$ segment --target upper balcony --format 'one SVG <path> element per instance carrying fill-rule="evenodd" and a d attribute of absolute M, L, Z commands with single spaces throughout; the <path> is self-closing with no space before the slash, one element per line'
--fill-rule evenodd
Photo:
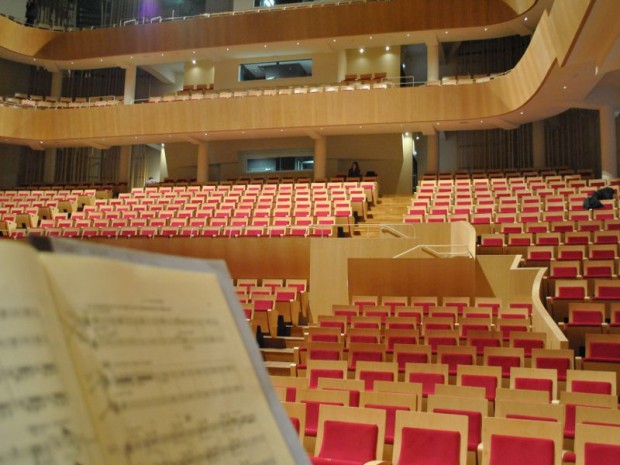
<path fill-rule="evenodd" d="M 366 91 L 301 93 L 195 100 L 156 104 L 126 105 L 68 110 L 30 110 L 2 107 L 0 113 L 3 122 L 0 137 L 6 143 L 26 144 L 37 148 L 91 145 L 97 147 L 168 141 L 200 141 L 245 138 L 306 136 L 313 137 L 346 134 L 399 133 L 405 131 L 418 131 L 428 134 L 443 131 L 500 127 L 508 129 L 530 121 L 545 118 L 572 106 L 616 105 L 617 97 L 609 101 L 607 87 L 615 88 L 614 70 L 620 69 L 619 42 L 620 25 L 608 19 L 620 15 L 620 2 L 612 0 L 575 0 L 570 2 L 556 2 L 549 13 L 542 13 L 529 47 L 519 64 L 510 72 L 489 82 L 449 86 L 375 89 Z M 336 6 L 217 17 L 131 27 L 61 33 L 35 30 L 14 24 L 21 34 L 56 38 L 41 42 L 41 47 L 30 51 L 30 60 L 47 61 L 61 67 L 72 57 L 83 65 L 94 59 L 102 63 L 108 60 L 146 60 L 154 54 L 213 54 L 226 52 L 225 42 L 247 56 L 265 56 L 265 45 L 270 49 L 295 47 L 291 40 L 305 37 L 311 43 L 350 48 L 342 43 L 358 44 L 361 38 L 355 35 L 366 23 L 365 32 L 379 31 L 373 40 L 398 35 L 425 35 L 436 38 L 446 32 L 453 37 L 466 31 L 461 26 L 483 31 L 488 20 L 490 5 L 501 6 L 502 1 L 474 2 L 487 6 L 467 14 L 458 8 L 441 10 L 447 2 L 394 0 Z M 234 33 L 214 22 L 214 30 L 199 27 L 200 22 L 215 19 L 234 21 L 254 18 L 255 23 L 238 22 L 248 27 L 261 21 L 272 41 L 257 45 L 249 32 Z M 322 18 L 325 27 L 317 27 L 318 17 L 304 15 L 301 22 L 283 23 L 279 32 L 271 29 L 279 22 L 270 23 L 273 17 L 301 11 L 310 15 L 332 13 Z M 420 19 L 404 19 L 404 15 L 421 17 L 420 11 L 412 12 L 413 4 L 427 9 L 429 20 L 434 26 L 452 24 L 455 28 L 441 31 L 424 29 Z M 0 43 L 7 44 L 5 27 L 0 23 Z M 102 38 L 96 45 L 89 39 L 95 35 Z M 454 4 L 474 6 L 469 0 Z M 141 55 L 125 55 L 138 50 Z"/>

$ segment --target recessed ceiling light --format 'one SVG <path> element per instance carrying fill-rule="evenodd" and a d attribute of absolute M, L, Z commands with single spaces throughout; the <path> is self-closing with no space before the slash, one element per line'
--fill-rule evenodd
<path fill-rule="evenodd" d="M 164 53 L 161 53 L 162 58 L 164 55 Z"/>
<path fill-rule="evenodd" d="M 438 126 L 441 124 L 438 122 L 435 124 Z"/>
<path fill-rule="evenodd" d="M 419 136 L 416 136 L 415 139 L 418 140 L 419 140 Z"/>
<path fill-rule="evenodd" d="M 103 59 L 101 57 L 100 62 L 103 62 Z"/>
<path fill-rule="evenodd" d="M 486 27 L 485 26 L 484 31 L 488 31 L 488 27 Z"/>
<path fill-rule="evenodd" d="M 373 38 L 373 36 L 369 36 L 369 39 L 372 40 Z"/>
<path fill-rule="evenodd" d="M 524 21 L 528 21 L 528 17 L 526 16 L 524 19 Z"/>
<path fill-rule="evenodd" d="M 300 42 L 296 42 L 296 45 L 299 46 L 300 44 Z"/>
<path fill-rule="evenodd" d="M 386 51 L 390 51 L 390 47 L 388 44 L 385 48 Z"/>
<path fill-rule="evenodd" d="M 264 48 L 267 48 L 267 44 L 264 44 Z"/>
<path fill-rule="evenodd" d="M 192 61 L 193 66 L 194 65 L 196 65 L 196 61 L 194 58 Z"/>
<path fill-rule="evenodd" d="M 406 37 L 410 37 L 410 33 L 408 33 L 407 32 Z"/>
<path fill-rule="evenodd" d="M 334 44 L 336 41 L 336 39 L 333 39 Z"/>
<path fill-rule="evenodd" d="M 566 84 L 565 86 L 564 84 L 563 89 L 566 90 L 567 88 Z"/>
<path fill-rule="evenodd" d="M 448 33 L 448 31 L 445 31 L 446 36 Z"/>
<path fill-rule="evenodd" d="M 485 122 L 482 120 L 480 120 L 480 123 L 482 124 Z"/>
<path fill-rule="evenodd" d="M 359 51 L 362 55 L 365 51 L 364 48 L 360 48 Z"/>
<path fill-rule="evenodd" d="M 195 49 L 193 52 L 192 50 L 192 54 L 196 54 L 196 53 Z"/>
<path fill-rule="evenodd" d="M 522 111 L 521 110 L 520 115 L 523 115 L 525 113 Z"/>
<path fill-rule="evenodd" d="M 132 56 L 130 56 L 130 59 L 134 59 L 134 57 Z"/>
<path fill-rule="evenodd" d="M 226 49 L 226 51 L 229 51 L 230 50 L 228 46 Z"/>

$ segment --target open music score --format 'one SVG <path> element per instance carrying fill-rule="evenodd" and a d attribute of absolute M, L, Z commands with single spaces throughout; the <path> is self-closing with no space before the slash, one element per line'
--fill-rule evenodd
<path fill-rule="evenodd" d="M 217 274 L 150 266 L 105 258 L 57 253 L 42 253 L 17 245 L 28 252 L 46 276 L 50 295 L 48 306 L 62 332 L 61 351 L 68 355 L 62 367 L 58 366 L 57 336 L 51 340 L 46 327 L 32 308 L 0 307 L 0 427 L 9 429 L 13 423 L 6 416 L 26 407 L 39 409 L 36 418 L 45 418 L 49 433 L 35 443 L 1 440 L 0 464 L 69 464 L 152 465 L 221 464 L 269 465 L 308 463 L 302 449 L 287 436 L 290 425 L 282 426 L 282 418 L 275 414 L 253 360 L 249 357 Z M 13 387 L 17 383 L 37 385 L 33 395 Z M 15 353 L 14 364 L 4 366 L 4 354 Z M 51 454 L 52 460 L 43 460 L 33 452 Z M 20 461 L 12 458 L 29 453 L 30 457 Z M 75 429 L 74 425 L 88 423 L 85 429 Z M 11 319 L 16 321 L 5 330 L 5 322 Z M 21 417 L 36 416 L 26 409 Z M 0 256 L 4 257 L 5 247 L 0 244 Z M 73 373 L 67 378 L 68 365 Z"/>

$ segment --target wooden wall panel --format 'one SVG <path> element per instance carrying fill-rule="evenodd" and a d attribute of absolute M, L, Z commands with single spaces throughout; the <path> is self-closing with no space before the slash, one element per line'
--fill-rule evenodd
<path fill-rule="evenodd" d="M 462 296 L 473 297 L 475 293 L 475 259 L 460 258 L 438 259 L 433 258 L 423 259 L 382 259 L 378 258 L 362 259 L 349 258 L 348 263 L 348 274 L 349 296 L 355 295 L 438 296 Z"/>
<path fill-rule="evenodd" d="M 42 59 L 61 60 L 71 60 L 183 50 L 210 47 L 220 47 L 269 42 L 291 41 L 360 35 L 447 29 L 466 27 L 482 27 L 514 19 L 518 15 L 503 0 L 460 0 L 456 1 L 416 0 L 393 0 L 388 2 L 356 3 L 340 5 L 323 5 L 314 8 L 276 9 L 267 13 L 246 12 L 242 14 L 204 17 L 180 21 L 124 27 L 77 31 L 61 34 L 44 35 L 31 39 L 37 31 L 29 28 L 18 26 L 12 34 L 0 34 L 0 44 L 11 52 Z M 0 32 L 4 29 L 8 19 L 0 17 Z"/>
<path fill-rule="evenodd" d="M 540 299 L 540 287 L 545 268 L 519 268 L 520 256 L 509 255 L 499 256 L 477 256 L 478 263 L 476 283 L 478 292 L 482 295 L 491 291 L 489 295 L 502 298 L 504 302 L 521 299 L 531 299 L 533 303 L 532 324 L 533 331 L 545 332 L 548 336 L 547 340 L 550 348 L 568 348 L 568 341 L 553 319 L 548 313 Z"/>
<path fill-rule="evenodd" d="M 197 238 L 163 238 L 145 239 L 135 238 L 118 240 L 100 238 L 93 241 L 109 245 L 172 255 L 177 255 L 195 258 L 216 259 L 226 260 L 232 278 L 292 278 L 309 279 L 310 273 L 310 241 L 302 238 L 280 238 L 274 239 L 256 238 L 222 239 L 214 238 L 203 239 Z"/>

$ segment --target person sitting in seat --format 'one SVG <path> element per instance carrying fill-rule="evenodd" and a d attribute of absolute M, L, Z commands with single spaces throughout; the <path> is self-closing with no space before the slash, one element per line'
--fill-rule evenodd
<path fill-rule="evenodd" d="M 356 161 L 354 161 L 348 171 L 347 177 L 350 178 L 359 178 L 361 175 L 361 171 L 359 165 Z"/>

